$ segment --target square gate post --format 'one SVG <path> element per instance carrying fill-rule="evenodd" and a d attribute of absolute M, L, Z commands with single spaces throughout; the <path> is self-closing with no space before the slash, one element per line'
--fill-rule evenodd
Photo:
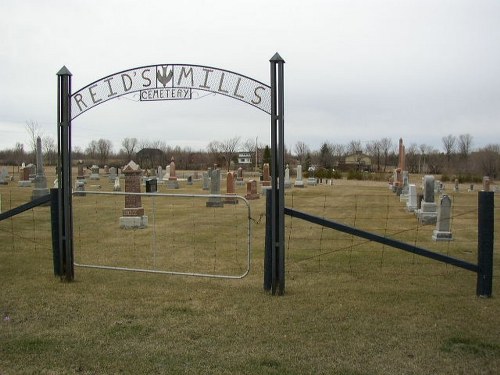
<path fill-rule="evenodd" d="M 277 52 L 270 60 L 271 66 L 271 177 L 272 189 L 271 210 L 272 272 L 271 288 L 272 294 L 276 294 L 283 295 L 285 290 L 285 263 L 284 240 L 284 64 L 285 62 Z"/>
<path fill-rule="evenodd" d="M 57 73 L 58 79 L 58 111 L 57 115 L 58 127 L 58 163 L 57 167 L 58 181 L 58 221 L 59 231 L 58 235 L 59 253 L 61 261 L 61 276 L 67 281 L 72 281 L 74 277 L 73 246 L 73 222 L 72 211 L 71 152 L 71 74 L 65 66 Z"/>
<path fill-rule="evenodd" d="M 493 269 L 494 225 L 494 192 L 490 191 L 480 191 L 478 194 L 478 262 L 477 285 L 476 295 L 482 297 L 491 297 L 492 293 Z"/>

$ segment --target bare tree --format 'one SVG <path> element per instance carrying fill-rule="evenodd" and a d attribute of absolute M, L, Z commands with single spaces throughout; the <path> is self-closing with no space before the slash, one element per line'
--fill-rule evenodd
<path fill-rule="evenodd" d="M 97 157 L 97 149 L 98 149 L 97 145 L 97 141 L 93 140 L 89 143 L 89 144 L 85 150 L 85 153 L 89 159 L 90 158 L 93 161 L 95 161 Z"/>
<path fill-rule="evenodd" d="M 45 164 L 50 165 L 54 165 L 56 164 L 56 160 L 57 150 L 54 138 L 50 136 L 45 136 L 42 140 L 42 146 L 44 154 L 45 160 Z"/>
<path fill-rule="evenodd" d="M 478 162 L 480 171 L 484 176 L 488 176 L 494 179 L 498 178 L 498 175 L 500 171 L 500 144 L 489 144 L 475 153 L 475 158 Z"/>
<path fill-rule="evenodd" d="M 97 153 L 99 158 L 99 162 L 104 165 L 107 161 L 111 152 L 112 148 L 112 144 L 110 140 L 100 138 L 97 142 Z"/>
<path fill-rule="evenodd" d="M 296 154 L 300 164 L 303 165 L 305 161 L 306 155 L 311 152 L 310 151 L 309 147 L 302 141 L 298 141 L 295 145 L 294 149 L 295 153 Z"/>
<path fill-rule="evenodd" d="M 390 138 L 382 138 L 380 141 L 380 145 L 384 158 L 384 166 L 383 171 L 385 172 L 389 162 L 390 153 L 393 146 L 392 141 Z"/>
<path fill-rule="evenodd" d="M 232 137 L 234 138 L 227 139 L 221 142 L 220 143 L 220 149 L 222 156 L 225 161 L 227 170 L 228 172 L 230 169 L 231 161 L 236 154 L 236 151 L 239 145 L 240 141 L 240 137 Z"/>
<path fill-rule="evenodd" d="M 209 154 L 210 158 L 214 164 L 219 164 L 221 159 L 221 143 L 218 141 L 213 140 L 215 141 L 208 142 L 210 143 L 207 146 L 207 153 Z"/>
<path fill-rule="evenodd" d="M 362 149 L 362 144 L 360 140 L 351 140 L 348 145 L 347 148 L 348 153 L 352 155 L 355 154 L 362 152 L 363 148 Z"/>
<path fill-rule="evenodd" d="M 367 154 L 371 156 L 375 160 L 377 167 L 377 171 L 381 171 L 380 170 L 382 155 L 382 150 L 381 141 L 377 140 L 373 140 L 375 141 L 370 141 L 366 146 L 366 150 Z"/>
<path fill-rule="evenodd" d="M 25 127 L 28 133 L 29 143 L 29 145 L 33 154 L 36 154 L 37 140 L 38 136 L 42 137 L 42 133 L 41 129 L 39 125 L 36 121 L 30 120 L 31 121 L 26 121 Z"/>
<path fill-rule="evenodd" d="M 458 148 L 461 158 L 466 159 L 467 159 L 470 153 L 471 153 L 472 143 L 473 137 L 469 134 L 460 134 L 458 138 Z"/>
<path fill-rule="evenodd" d="M 451 159 L 451 157 L 455 149 L 456 139 L 456 137 L 450 134 L 442 138 L 443 148 L 445 152 L 447 158 L 447 162 L 449 166 L 449 164 Z"/>
<path fill-rule="evenodd" d="M 125 154 L 128 161 L 132 160 L 134 154 L 138 145 L 138 141 L 137 138 L 128 138 L 128 137 L 123 139 L 121 145 L 122 145 L 122 149 L 121 151 Z"/>

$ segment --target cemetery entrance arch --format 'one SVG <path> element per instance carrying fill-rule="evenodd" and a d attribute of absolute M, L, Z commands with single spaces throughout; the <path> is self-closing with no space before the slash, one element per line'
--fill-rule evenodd
<path fill-rule="evenodd" d="M 167 64 L 149 65 L 122 71 L 102 78 L 73 93 L 71 85 L 72 74 L 65 66 L 57 73 L 58 79 L 58 187 L 58 230 L 56 247 L 62 261 L 62 272 L 66 280 L 71 281 L 74 277 L 73 245 L 72 241 L 73 233 L 71 158 L 71 128 L 73 120 L 96 106 L 128 94 L 138 93 L 140 101 L 187 100 L 192 98 L 193 91 L 201 90 L 223 95 L 246 103 L 269 114 L 271 121 L 271 154 L 272 206 L 271 212 L 272 240 L 272 293 L 283 294 L 285 285 L 284 274 L 284 61 L 277 52 L 270 60 L 270 84 L 268 85 L 243 75 L 223 69 L 199 65 L 181 64 Z"/>

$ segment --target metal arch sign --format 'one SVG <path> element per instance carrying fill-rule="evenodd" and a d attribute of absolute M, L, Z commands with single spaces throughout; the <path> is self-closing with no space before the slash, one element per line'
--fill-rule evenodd
<path fill-rule="evenodd" d="M 201 90 L 223 95 L 245 102 L 271 115 L 271 87 L 263 83 L 231 71 L 205 66 L 182 64 L 162 64 L 135 68 L 107 76 L 88 85 L 71 95 L 71 120 L 92 108 L 109 100 L 125 95 L 138 92 L 141 101 L 171 100 L 188 100 L 192 98 L 192 90 Z"/>

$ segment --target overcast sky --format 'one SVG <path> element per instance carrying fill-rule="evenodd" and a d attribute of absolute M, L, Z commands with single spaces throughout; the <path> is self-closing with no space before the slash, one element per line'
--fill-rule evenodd
<path fill-rule="evenodd" d="M 12 148 L 20 141 L 29 150 L 26 121 L 36 121 L 45 135 L 56 138 L 57 73 L 64 65 L 71 71 L 73 92 L 108 75 L 141 66 L 159 64 L 194 64 L 226 69 L 269 84 L 269 59 L 278 51 L 285 61 L 285 143 L 291 150 L 298 141 L 304 141 L 312 149 L 318 149 L 324 141 L 345 144 L 352 140 L 369 141 L 389 136 L 396 145 L 401 136 L 406 145 L 426 143 L 442 150 L 441 137 L 448 135 L 472 134 L 474 148 L 500 141 L 500 0 L 324 0 L 283 0 L 155 1 L 101 0 L 97 1 L 1 0 L 0 8 L 0 149 Z M 260 144 L 270 144 L 270 119 L 266 113 L 237 100 L 201 91 L 188 101 L 139 102 L 136 96 L 126 96 L 108 101 L 91 109 L 75 119 L 72 124 L 73 144 L 84 149 L 92 139 L 110 139 L 117 151 L 124 137 L 163 141 L 169 145 L 204 149 L 210 140 L 222 140 L 240 136 L 242 140 L 258 138 Z"/>

